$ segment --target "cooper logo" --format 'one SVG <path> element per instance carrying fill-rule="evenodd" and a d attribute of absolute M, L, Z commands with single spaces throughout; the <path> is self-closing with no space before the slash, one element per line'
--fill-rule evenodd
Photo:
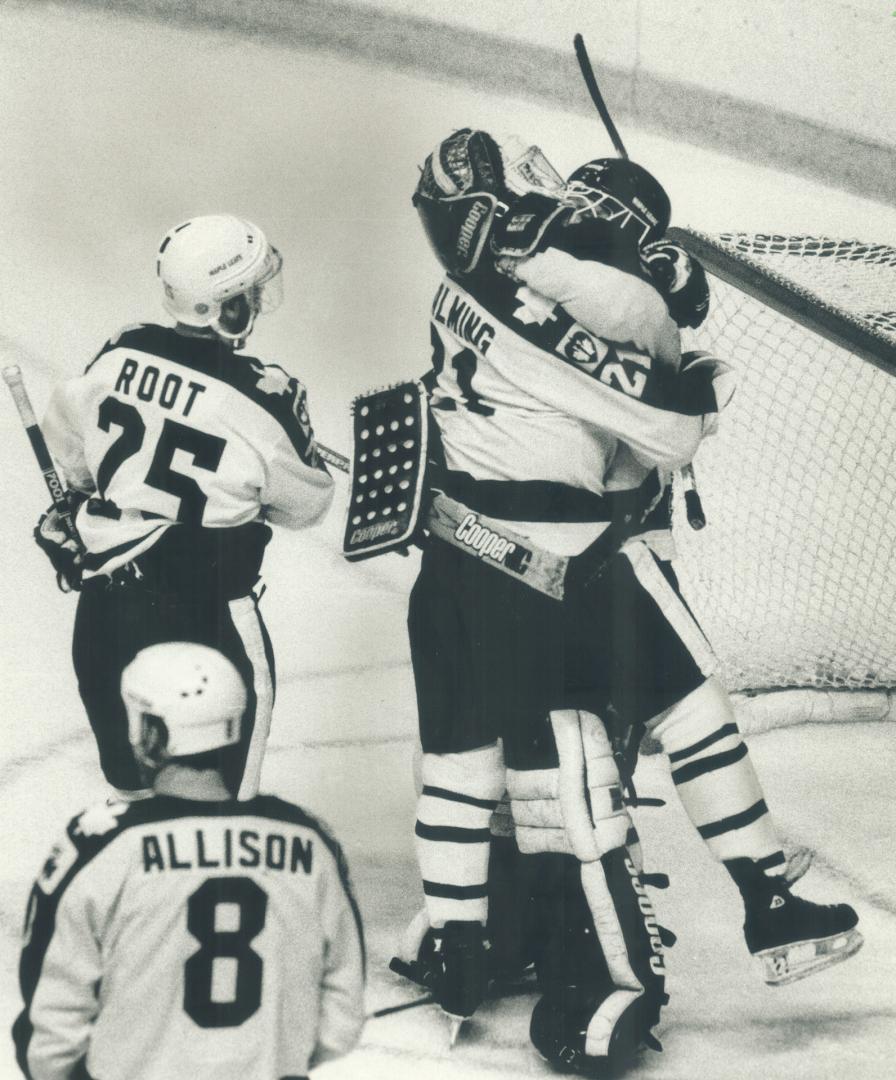
<path fill-rule="evenodd" d="M 477 554 L 479 558 L 489 559 L 506 567 L 517 573 L 523 573 L 531 558 L 531 552 L 493 530 L 482 525 L 475 514 L 469 512 L 454 532 L 455 537 Z"/>
<path fill-rule="evenodd" d="M 649 959 L 650 969 L 657 975 L 666 975 L 663 957 L 663 947 L 658 925 L 651 902 L 647 895 L 634 866 L 628 857 L 624 857 L 624 864 L 631 878 L 631 882 L 638 899 L 638 904 L 649 939 L 652 954 Z"/>
<path fill-rule="evenodd" d="M 391 536 L 400 530 L 400 523 L 396 520 L 388 520 L 355 529 L 351 535 L 349 543 L 353 545 L 372 541 L 385 536 Z"/>
<path fill-rule="evenodd" d="M 489 203 L 478 199 L 473 205 L 459 231 L 457 249 L 459 254 L 466 257 L 474 240 L 477 227 L 482 218 L 490 209 Z"/>

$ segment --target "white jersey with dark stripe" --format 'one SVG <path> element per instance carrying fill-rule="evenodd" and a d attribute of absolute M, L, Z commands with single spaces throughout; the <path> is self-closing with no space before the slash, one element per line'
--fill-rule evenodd
<path fill-rule="evenodd" d="M 312 1064 L 348 1052 L 357 1042 L 363 1021 L 364 948 L 360 920 L 340 848 L 317 821 L 297 807 L 267 795 L 244 802 L 198 802 L 161 796 L 137 803 L 98 806 L 74 818 L 42 868 L 29 900 L 19 978 L 25 1005 L 13 1028 L 19 1065 L 32 1080 L 65 1080 L 80 1061 L 96 1080 L 219 1080 L 223 1076 L 270 1080 L 305 1075 Z"/>
<path fill-rule="evenodd" d="M 517 282 L 489 270 L 461 279 L 446 275 L 432 304 L 431 331 L 435 385 L 430 404 L 441 434 L 449 482 L 459 484 L 454 493 L 463 502 L 480 497 L 479 512 L 514 522 L 514 528 L 560 554 L 576 554 L 601 533 L 612 513 L 606 495 L 638 489 L 655 468 L 665 473 L 691 459 L 704 433 L 703 417 L 684 399 L 678 377 L 681 344 L 662 299 L 650 285 L 630 273 L 551 250 L 519 264 Z"/>
<path fill-rule="evenodd" d="M 305 387 L 281 368 L 232 351 L 217 339 L 187 336 L 168 327 L 147 324 L 126 328 L 105 345 L 83 375 L 64 383 L 54 392 L 43 424 L 52 453 L 72 487 L 96 495 L 78 512 L 77 525 L 88 552 L 85 577 L 113 571 L 153 545 L 175 522 L 222 529 L 261 520 L 296 528 L 314 524 L 328 510 L 332 497 L 332 481 L 318 455 L 308 414 Z"/>

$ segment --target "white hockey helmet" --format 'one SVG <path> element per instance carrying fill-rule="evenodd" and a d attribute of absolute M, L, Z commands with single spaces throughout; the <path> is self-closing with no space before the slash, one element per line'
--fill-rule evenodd
<path fill-rule="evenodd" d="M 123 671 L 120 690 L 128 715 L 129 740 L 139 763 L 156 770 L 168 759 L 198 754 L 232 745 L 239 742 L 242 718 L 247 702 L 247 693 L 243 680 L 234 665 L 217 650 L 197 643 L 172 642 L 154 645 L 141 650 Z"/>
<path fill-rule="evenodd" d="M 239 349 L 252 330 L 257 313 L 276 309 L 282 300 L 281 257 L 259 228 L 250 222 L 229 214 L 214 214 L 191 218 L 170 230 L 159 245 L 157 273 L 162 283 L 164 308 L 182 325 L 199 328 L 209 328 Z"/>

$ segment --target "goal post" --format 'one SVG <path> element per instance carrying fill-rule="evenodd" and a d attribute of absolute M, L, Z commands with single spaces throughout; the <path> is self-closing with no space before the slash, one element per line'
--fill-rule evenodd
<path fill-rule="evenodd" d="M 890 692 L 896 683 L 896 247 L 823 237 L 705 233 L 674 228 L 669 235 L 701 260 L 709 275 L 712 296 L 709 319 L 695 332 L 686 331 L 688 348 L 707 348 L 733 363 L 739 386 L 715 436 L 704 441 L 695 460 L 695 473 L 708 524 L 701 532 L 688 528 L 678 492 L 674 522 L 682 589 L 717 652 L 728 689 L 738 694 L 746 728 L 756 730 L 802 721 L 893 718 Z"/>

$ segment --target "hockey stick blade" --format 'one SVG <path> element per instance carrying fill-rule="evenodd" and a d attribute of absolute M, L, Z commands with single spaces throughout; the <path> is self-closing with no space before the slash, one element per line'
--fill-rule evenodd
<path fill-rule="evenodd" d="M 581 34 L 577 33 L 574 38 L 574 48 L 581 72 L 590 96 L 618 155 L 627 160 L 629 156 L 624 144 L 612 119 L 599 87 Z"/>
<path fill-rule="evenodd" d="M 380 1008 L 369 1014 L 368 1019 L 374 1019 L 426 1005 L 434 1003 L 434 998 L 428 994 L 419 998 L 392 1006 Z"/>

